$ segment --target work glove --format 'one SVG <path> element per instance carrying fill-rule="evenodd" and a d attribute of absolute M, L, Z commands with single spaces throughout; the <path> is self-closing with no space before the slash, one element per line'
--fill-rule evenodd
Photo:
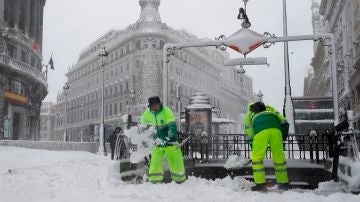
<path fill-rule="evenodd" d="M 159 138 L 156 138 L 155 141 L 155 145 L 158 146 L 163 146 L 168 145 L 168 140 L 164 140 Z"/>
<path fill-rule="evenodd" d="M 137 133 L 140 134 L 144 133 L 145 131 L 149 129 L 150 125 L 140 124 L 138 125 L 138 129 Z"/>

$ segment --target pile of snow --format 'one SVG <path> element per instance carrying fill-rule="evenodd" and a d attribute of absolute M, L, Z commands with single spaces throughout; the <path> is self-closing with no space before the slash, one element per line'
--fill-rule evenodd
<path fill-rule="evenodd" d="M 317 191 L 324 192 L 333 193 L 337 192 L 341 192 L 345 190 L 346 188 L 344 184 L 342 183 L 336 182 L 332 180 L 333 181 L 323 182 L 319 183 Z"/>
<path fill-rule="evenodd" d="M 225 168 L 229 170 L 232 169 L 242 168 L 249 164 L 250 163 L 250 159 L 244 158 L 243 156 L 233 155 L 231 156 L 230 156 L 228 160 L 226 162 L 224 166 Z"/>
<path fill-rule="evenodd" d="M 97 202 L 101 201 L 112 202 L 124 201 L 129 202 L 148 201 L 153 202 L 172 201 L 176 202 L 197 201 L 203 202 L 222 201 L 232 202 L 239 201 L 264 201 L 268 202 L 293 201 L 314 201 L 335 202 L 339 201 L 358 202 L 360 197 L 356 195 L 334 192 L 324 195 L 319 195 L 312 191 L 301 193 L 294 191 L 288 191 L 281 194 L 276 192 L 262 193 L 248 191 L 252 185 L 250 182 L 238 177 L 233 179 L 229 177 L 222 179 L 218 179 L 214 181 L 191 177 L 182 184 L 171 183 L 167 184 L 153 184 L 149 183 L 139 184 L 128 184 L 121 181 L 118 177 L 118 170 L 115 165 L 115 161 L 111 161 L 110 157 L 106 157 L 84 152 L 66 151 L 55 151 L 37 150 L 3 146 L 0 146 L 0 201 L 9 202 L 62 202 L 66 201 L 71 202 L 77 202 L 81 201 L 92 202 Z"/>
<path fill-rule="evenodd" d="M 360 191 L 360 160 L 359 158 L 355 158 L 339 156 L 339 164 L 345 165 L 345 169 L 343 170 L 339 169 L 338 174 L 339 177 L 347 182 L 350 190 L 356 191 Z"/>
<path fill-rule="evenodd" d="M 138 163 L 143 161 L 144 160 L 144 156 L 148 156 L 151 152 L 152 149 L 154 145 L 158 143 L 159 144 L 157 141 L 159 141 L 158 139 L 154 140 L 153 137 L 154 132 L 155 134 L 155 128 L 153 127 L 149 127 L 149 128 L 145 130 L 145 126 L 142 126 L 138 125 L 140 126 L 135 126 L 129 129 L 130 130 L 125 130 L 124 135 L 127 136 L 131 143 L 137 145 L 137 149 L 133 151 L 134 150 L 130 150 L 130 159 L 131 163 Z"/>

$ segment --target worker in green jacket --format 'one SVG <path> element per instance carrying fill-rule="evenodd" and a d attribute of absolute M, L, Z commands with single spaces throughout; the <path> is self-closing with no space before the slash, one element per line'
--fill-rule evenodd
<path fill-rule="evenodd" d="M 284 116 L 280 115 L 273 107 L 267 106 L 262 102 L 255 102 L 257 103 L 250 104 L 244 120 L 245 126 L 245 132 L 249 140 L 249 142 L 252 148 L 252 165 L 253 175 L 256 186 L 251 189 L 257 191 L 266 191 L 265 167 L 263 161 L 265 157 L 268 146 L 270 146 L 273 160 L 276 178 L 278 184 L 278 188 L 284 190 L 288 190 L 288 179 L 286 162 L 283 147 L 283 141 L 287 136 L 289 124 L 287 122 Z"/>
<path fill-rule="evenodd" d="M 163 182 L 163 162 L 165 156 L 167 158 L 171 176 L 172 180 L 178 183 L 185 181 L 186 179 L 183 156 L 180 148 L 172 144 L 177 143 L 178 138 L 177 135 L 177 128 L 174 115 L 172 111 L 169 107 L 163 106 L 158 96 L 148 98 L 149 103 L 148 108 L 143 114 L 141 118 L 141 123 L 145 125 L 155 126 L 155 131 L 153 137 L 155 141 L 156 146 L 152 149 L 151 156 L 149 172 L 149 181 L 153 183 L 159 183 Z"/>

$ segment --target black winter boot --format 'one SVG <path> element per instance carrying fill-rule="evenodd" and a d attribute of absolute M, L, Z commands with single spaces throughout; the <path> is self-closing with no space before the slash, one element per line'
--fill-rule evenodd
<path fill-rule="evenodd" d="M 267 190 L 266 188 L 266 184 L 264 183 L 262 184 L 257 184 L 253 187 L 250 189 L 253 191 L 266 192 Z"/>

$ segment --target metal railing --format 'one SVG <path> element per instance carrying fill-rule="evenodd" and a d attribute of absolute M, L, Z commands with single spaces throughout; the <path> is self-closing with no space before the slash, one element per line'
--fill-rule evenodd
<path fill-rule="evenodd" d="M 18 71 L 26 74 L 31 76 L 34 79 L 40 82 L 46 87 L 47 87 L 47 82 L 45 77 L 43 73 L 35 68 L 29 65 L 19 61 L 5 54 L 0 54 L 0 63 L 4 64 L 9 67 Z"/>
<path fill-rule="evenodd" d="M 251 158 L 251 148 L 248 140 L 244 134 L 221 134 L 217 135 L 213 135 L 210 137 L 204 138 L 195 136 L 188 142 L 182 148 L 185 159 L 200 159 L 206 162 L 210 159 L 228 159 L 232 155 L 237 155 L 242 156 L 245 158 Z M 320 164 L 320 160 L 325 160 L 328 156 L 328 141 L 326 135 L 319 134 L 319 135 L 312 137 L 300 134 L 298 135 L 291 135 L 284 141 L 283 146 L 285 154 L 287 159 L 308 159 L 312 161 L 316 160 L 316 163 Z M 271 150 L 269 146 L 266 153 L 267 159 L 271 158 Z M 181 134 L 179 139 L 185 139 L 187 135 L 185 134 Z"/>

